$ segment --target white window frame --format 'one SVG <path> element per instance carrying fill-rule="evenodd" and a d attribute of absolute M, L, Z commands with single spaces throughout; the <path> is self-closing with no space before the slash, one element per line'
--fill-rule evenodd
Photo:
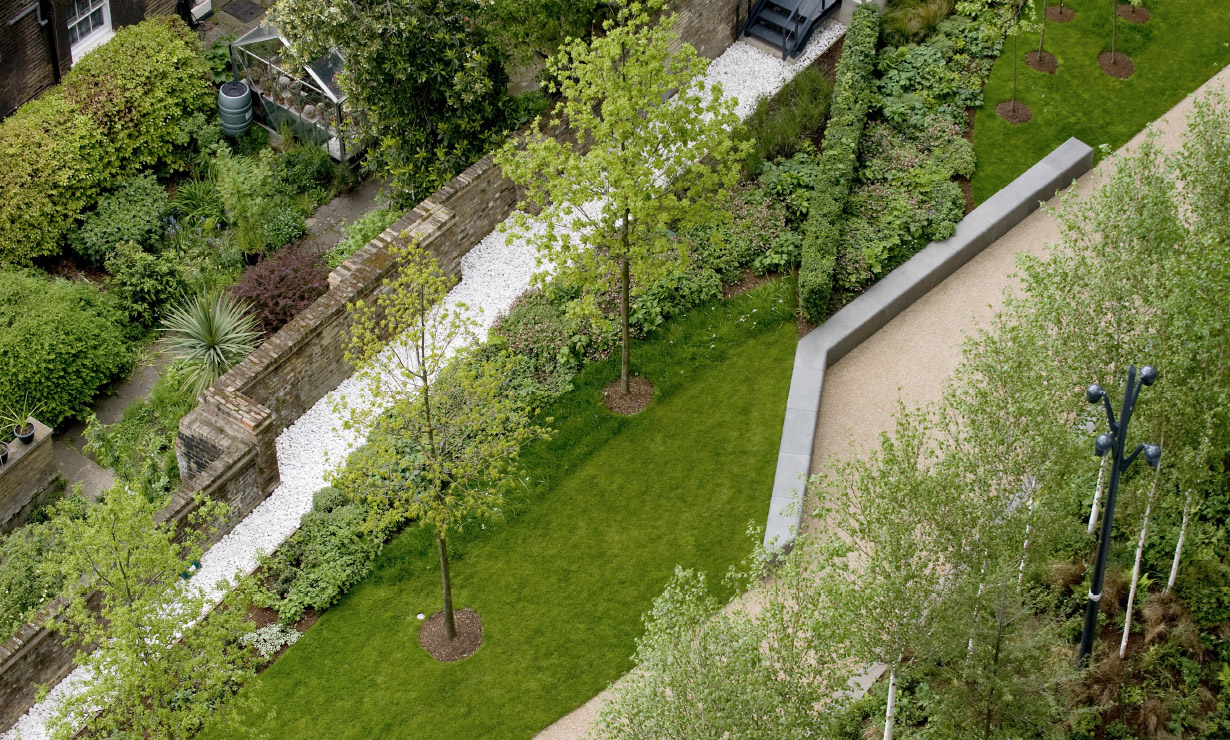
<path fill-rule="evenodd" d="M 100 7 L 103 12 L 103 24 L 84 37 L 78 39 L 76 43 L 70 43 L 73 64 L 77 63 L 86 53 L 104 43 L 114 36 L 110 10 L 110 0 L 102 0 Z M 81 20 L 79 17 L 76 21 L 68 24 L 70 27 Z"/>

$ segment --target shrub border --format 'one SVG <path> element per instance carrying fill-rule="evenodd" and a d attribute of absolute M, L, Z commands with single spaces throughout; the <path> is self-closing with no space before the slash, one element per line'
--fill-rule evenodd
<path fill-rule="evenodd" d="M 1036 210 L 1040 204 L 1093 168 L 1094 149 L 1077 139 L 1070 138 L 959 222 L 955 235 L 946 240 L 931 243 L 799 341 L 795 357 L 764 539 L 767 548 L 789 550 L 800 528 L 804 511 L 802 495 L 810 470 L 825 370 L 885 325 Z"/>
<path fill-rule="evenodd" d="M 815 185 L 815 192 L 804 227 L 802 255 L 798 279 L 799 305 L 804 316 L 811 322 L 823 322 L 827 315 L 840 234 L 841 216 L 849 197 L 857 164 L 859 145 L 871 102 L 874 65 L 879 31 L 879 7 L 867 2 L 855 10 L 846 33 L 842 55 L 837 67 L 833 101 L 823 140 L 822 152 L 819 164 L 821 172 Z"/>

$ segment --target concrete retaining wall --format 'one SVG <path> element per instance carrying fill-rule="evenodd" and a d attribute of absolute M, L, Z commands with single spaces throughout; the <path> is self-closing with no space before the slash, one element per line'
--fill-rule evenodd
<path fill-rule="evenodd" d="M 1027 217 L 1043 203 L 1092 168 L 1094 149 L 1072 137 L 965 217 L 958 225 L 954 237 L 930 244 L 802 339 L 797 346 L 764 540 L 769 548 L 788 549 L 793 543 L 802 521 L 807 476 L 810 470 L 825 370 Z"/>

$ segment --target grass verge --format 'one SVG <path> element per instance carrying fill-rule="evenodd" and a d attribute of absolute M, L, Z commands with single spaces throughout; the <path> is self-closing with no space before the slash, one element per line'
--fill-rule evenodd
<path fill-rule="evenodd" d="M 1025 53 L 1037 50 L 1039 37 L 1036 33 L 1021 36 L 1018 63 L 1018 99 L 1032 108 L 1033 120 L 1013 127 L 996 115 L 995 106 L 1011 97 L 1013 39 L 1008 39 L 985 88 L 983 107 L 976 113 L 974 141 L 978 164 L 972 183 L 976 202 L 984 201 L 1072 135 L 1097 149 L 1104 144 L 1116 150 L 1230 62 L 1230 15 L 1224 3 L 1205 0 L 1145 0 L 1153 18 L 1140 25 L 1119 20 L 1117 51 L 1127 54 L 1135 63 L 1135 73 L 1125 80 L 1112 79 L 1098 67 L 1098 54 L 1111 49 L 1112 3 L 1101 0 L 1070 0 L 1064 4 L 1076 10 L 1075 20 L 1065 24 L 1046 22 L 1045 50 L 1057 56 L 1058 70 L 1054 76 L 1031 69 L 1024 62 Z"/>
<path fill-rule="evenodd" d="M 529 448 L 523 458 L 531 483 L 505 522 L 457 540 L 452 568 L 455 604 L 476 609 L 484 620 L 484 643 L 474 656 L 458 663 L 438 664 L 418 645 L 416 613 L 432 614 L 440 608 L 439 565 L 423 532 L 411 529 L 386 546 L 373 574 L 321 618 L 302 640 L 244 690 L 258 710 L 244 722 L 277 739 L 526 739 L 591 698 L 630 667 L 635 638 L 642 632 L 641 618 L 678 564 L 719 575 L 749 553 L 754 543 L 744 534 L 749 523 L 764 525 L 796 341 L 794 280 L 775 280 L 730 300 L 705 306 L 669 324 L 633 348 L 634 371 L 655 383 L 655 399 L 648 409 L 635 417 L 618 417 L 602 407 L 602 388 L 619 374 L 616 360 L 591 365 L 575 380 L 575 388 L 550 410 L 557 437 Z"/>

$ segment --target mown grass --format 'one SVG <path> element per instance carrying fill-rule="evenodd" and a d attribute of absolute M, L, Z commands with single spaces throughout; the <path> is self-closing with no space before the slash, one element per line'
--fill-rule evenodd
<path fill-rule="evenodd" d="M 1024 62 L 1024 53 L 1037 49 L 1039 36 L 1035 33 L 1021 36 L 1017 98 L 1032 108 L 1033 120 L 1013 127 L 996 114 L 995 105 L 1011 97 L 1013 40 L 1008 39 L 986 86 L 983 107 L 977 111 L 973 139 L 979 164 L 972 180 L 975 199 L 981 203 L 1072 135 L 1094 147 L 1117 149 L 1230 62 L 1230 7 L 1222 0 L 1145 0 L 1153 18 L 1140 25 L 1119 20 L 1117 51 L 1127 54 L 1135 62 L 1135 74 L 1124 80 L 1113 79 L 1102 72 L 1096 60 L 1101 51 L 1110 51 L 1113 3 L 1106 0 L 1072 0 L 1064 4 L 1076 10 L 1076 18 L 1068 24 L 1046 23 L 1045 49 L 1057 57 L 1059 71 L 1053 76 L 1029 68 Z"/>
<path fill-rule="evenodd" d="M 394 540 L 381 555 L 374 573 L 320 619 L 302 640 L 244 690 L 257 708 L 245 722 L 278 740 L 429 738 L 433 740 L 528 738 L 595 695 L 629 668 L 642 616 L 678 564 L 719 575 L 751 551 L 754 542 L 745 535 L 749 522 L 762 525 L 767 511 L 796 339 L 793 280 L 776 280 L 731 300 L 703 307 L 673 322 L 633 349 L 634 370 L 656 384 L 653 405 L 636 417 L 613 416 L 601 404 L 602 388 L 619 375 L 614 360 L 589 367 L 576 381 L 576 388 L 551 409 L 557 437 L 529 448 L 523 458 L 532 483 L 508 520 L 456 542 L 452 567 L 456 605 L 474 607 L 484 619 L 484 644 L 473 657 L 454 664 L 437 663 L 417 644 L 418 613 L 432 614 L 440 608 L 439 567 L 426 538 L 414 529 Z"/>

